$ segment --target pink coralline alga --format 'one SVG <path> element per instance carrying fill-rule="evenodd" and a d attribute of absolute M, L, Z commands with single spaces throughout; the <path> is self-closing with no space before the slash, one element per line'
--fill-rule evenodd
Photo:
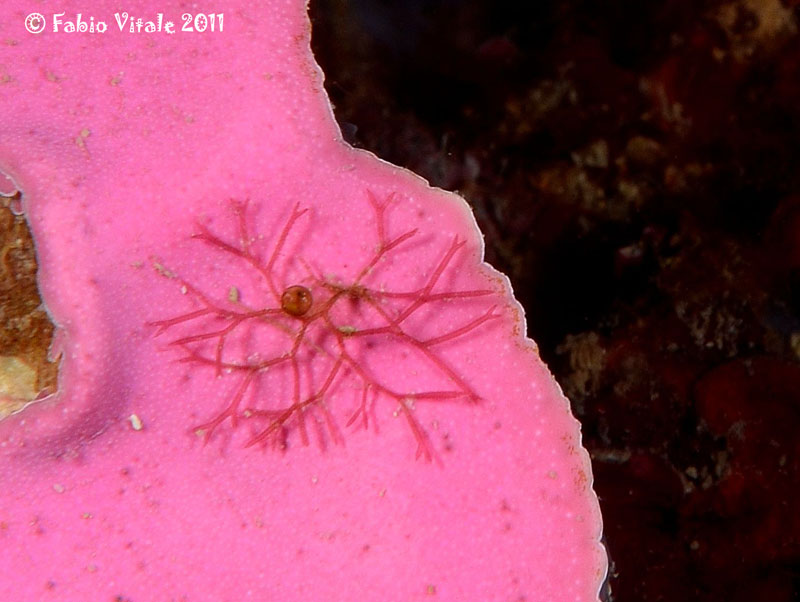
<path fill-rule="evenodd" d="M 220 1 L 202 18 L 147 0 L 138 3 L 120 32 L 117 3 L 64 1 L 57 5 L 0 6 L 0 167 L 23 193 L 23 206 L 37 243 L 42 296 L 59 332 L 53 351 L 62 353 L 59 393 L 0 422 L 0 531 L 5 559 L 0 594 L 2 600 L 493 600 L 594 601 L 606 570 L 600 515 L 577 422 L 531 341 L 524 338 L 524 319 L 505 278 L 481 262 L 483 245 L 465 202 L 342 142 L 309 47 L 309 27 L 303 1 Z M 26 32 L 26 15 L 42 10 L 44 32 Z M 97 31 L 66 31 L 80 14 Z"/>

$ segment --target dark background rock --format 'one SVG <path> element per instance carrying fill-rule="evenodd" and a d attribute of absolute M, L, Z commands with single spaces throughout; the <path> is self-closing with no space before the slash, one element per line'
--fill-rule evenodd
<path fill-rule="evenodd" d="M 591 454 L 613 568 L 610 584 L 614 601 L 698 600 L 703 601 L 800 600 L 800 252 L 800 2 L 796 0 L 594 0 L 521 2 L 497 0 L 312 0 L 313 46 L 344 134 L 351 143 L 425 176 L 433 185 L 460 192 L 471 203 L 486 238 L 488 262 L 508 274 L 527 313 L 529 330 L 583 422 L 584 441 Z"/>

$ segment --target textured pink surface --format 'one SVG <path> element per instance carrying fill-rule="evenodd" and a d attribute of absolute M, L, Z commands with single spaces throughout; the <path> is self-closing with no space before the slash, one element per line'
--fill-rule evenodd
<path fill-rule="evenodd" d="M 35 37 L 22 28 L 27 8 L 0 7 L 0 58 L 4 109 L 0 116 L 0 166 L 22 191 L 40 257 L 41 291 L 60 332 L 63 357 L 59 395 L 0 424 L 0 532 L 4 561 L 0 600 L 245 600 L 594 600 L 606 567 L 589 463 L 566 401 L 528 341 L 517 304 L 502 292 L 507 282 L 479 262 L 482 248 L 472 217 L 462 201 L 342 143 L 308 47 L 308 24 L 302 2 L 217 2 L 212 10 L 225 15 L 224 33 L 128 34 L 115 30 L 116 2 L 64 2 L 37 8 L 48 20 L 48 31 Z M 442 290 L 497 290 L 491 297 L 452 300 L 416 315 L 407 326 L 420 340 L 452 331 L 494 307 L 499 316 L 436 349 L 439 355 L 482 399 L 417 402 L 413 413 L 428 434 L 435 461 L 415 460 L 416 442 L 394 399 L 376 399 L 369 429 L 345 425 L 358 400 L 358 381 L 346 377 L 326 401 L 344 442 L 332 445 L 323 426 L 313 427 L 309 446 L 290 428 L 283 451 L 260 445 L 245 447 L 252 429 L 223 424 L 205 446 L 191 431 L 230 402 L 237 376 L 188 362 L 148 325 L 197 308 L 175 280 L 157 275 L 154 264 L 162 264 L 218 300 L 235 285 L 244 303 L 265 304 L 265 283 L 237 259 L 191 238 L 202 225 L 233 244 L 238 232 L 229 199 L 248 199 L 257 252 L 267 256 L 295 203 L 309 210 L 292 230 L 275 272 L 281 288 L 316 271 L 325 279 L 350 282 L 375 253 L 379 230 L 366 191 L 383 200 L 397 193 L 385 223 L 387 238 L 419 229 L 364 282 L 378 289 L 409 291 L 422 287 L 456 236 L 467 239 L 442 277 Z M 357 350 L 382 382 L 406 390 L 452 386 L 454 382 L 408 345 L 379 343 L 374 351 L 364 343 Z M 50 9 L 109 21 L 106 34 L 52 34 Z M 161 9 L 180 26 L 180 12 L 150 1 L 133 3 L 148 19 Z M 142 419 L 143 429 L 133 429 L 132 414 Z"/>

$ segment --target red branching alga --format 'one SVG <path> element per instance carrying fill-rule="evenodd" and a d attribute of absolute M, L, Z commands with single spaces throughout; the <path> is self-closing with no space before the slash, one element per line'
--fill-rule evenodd
<path fill-rule="evenodd" d="M 359 424 L 368 429 L 373 404 L 381 397 L 396 404 L 396 413 L 402 413 L 417 443 L 416 456 L 431 461 L 435 454 L 425 430 L 414 414 L 414 403 L 456 400 L 474 404 L 481 398 L 465 378 L 436 351 L 439 345 L 465 336 L 498 316 L 495 304 L 476 311 L 474 318 L 450 330 L 432 335 L 418 333 L 410 319 L 424 308 L 443 310 L 448 302 L 488 298 L 497 292 L 489 289 L 446 290 L 445 275 L 465 241 L 455 235 L 425 279 L 414 288 L 377 286 L 373 277 L 384 263 L 393 261 L 395 251 L 417 237 L 418 229 L 391 233 L 386 220 L 395 195 L 380 200 L 369 190 L 366 195 L 374 215 L 375 251 L 349 283 L 334 275 L 321 275 L 310 257 L 286 258 L 289 237 L 297 237 L 296 224 L 309 212 L 296 204 L 266 252 L 248 222 L 248 202 L 231 202 L 238 234 L 234 242 L 200 224 L 193 238 L 247 264 L 260 278 L 263 298 L 253 307 L 239 300 L 239 289 L 233 286 L 225 299 L 218 299 L 159 265 L 159 273 L 177 279 L 183 292 L 191 298 L 195 308 L 171 318 L 153 322 L 158 334 L 185 329 L 169 344 L 183 350 L 181 361 L 213 369 L 218 376 L 230 375 L 238 380 L 228 404 L 210 420 L 192 429 L 208 441 L 219 427 L 228 421 L 233 428 L 246 420 L 255 426 L 246 446 L 269 442 L 286 449 L 289 430 L 296 429 L 304 446 L 309 444 L 309 415 L 316 416 L 320 443 L 342 441 L 341 431 L 329 408 L 333 391 L 348 384 L 357 392 L 355 405 L 344 427 Z M 375 347 L 398 346 L 418 356 L 427 370 L 437 374 L 442 386 L 417 390 L 407 379 L 391 384 L 370 368 L 369 355 Z M 302 283 L 281 281 L 281 264 L 293 259 L 301 263 L 307 275 Z"/>

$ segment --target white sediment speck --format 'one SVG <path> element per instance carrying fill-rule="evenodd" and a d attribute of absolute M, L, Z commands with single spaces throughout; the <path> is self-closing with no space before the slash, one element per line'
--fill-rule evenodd
<path fill-rule="evenodd" d="M 142 430 L 143 424 L 140 418 L 137 414 L 131 414 L 128 418 L 129 421 L 133 430 L 138 431 Z"/>

